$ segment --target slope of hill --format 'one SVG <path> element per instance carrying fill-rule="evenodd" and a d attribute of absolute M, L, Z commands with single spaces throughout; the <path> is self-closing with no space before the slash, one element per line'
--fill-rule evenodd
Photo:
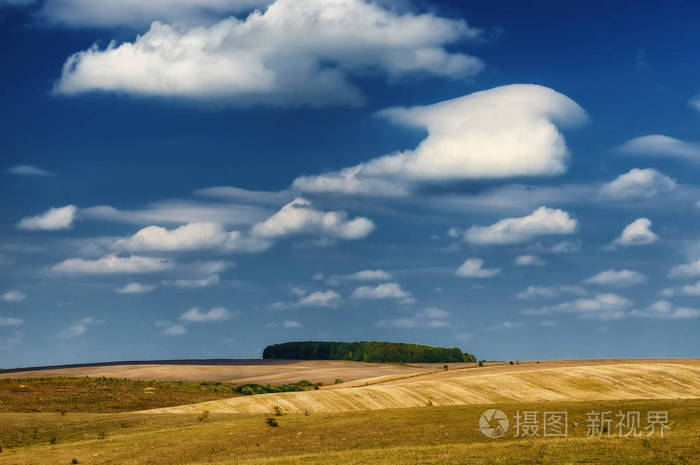
<path fill-rule="evenodd" d="M 561 401 L 700 398 L 700 360 L 696 360 L 607 362 L 558 366 L 537 365 L 491 368 L 482 372 L 478 369 L 455 370 L 400 377 L 387 377 L 376 380 L 376 384 L 352 387 L 338 387 L 311 391 L 273 394 L 227 399 L 148 411 L 159 413 L 200 412 L 205 409 L 215 412 L 242 413 L 267 413 L 276 405 L 288 412 L 324 412 L 416 407 L 428 405 L 451 405 L 505 402 Z"/>

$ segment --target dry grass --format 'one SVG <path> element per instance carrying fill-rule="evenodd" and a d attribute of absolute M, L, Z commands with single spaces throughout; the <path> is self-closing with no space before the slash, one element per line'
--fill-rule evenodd
<path fill-rule="evenodd" d="M 196 414 L 145 415 L 141 414 L 78 414 L 62 416 L 54 414 L 0 414 L 0 442 L 5 450 L 0 456 L 0 464 L 25 465 L 69 464 L 74 457 L 82 464 L 159 465 L 200 464 L 324 464 L 333 465 L 366 464 L 392 465 L 431 464 L 616 464 L 655 465 L 700 463 L 700 399 L 655 401 L 562 402 L 496 404 L 512 418 L 516 410 L 567 410 L 571 423 L 569 439 L 536 439 L 513 438 L 512 431 L 502 440 L 487 439 L 477 430 L 478 418 L 488 406 L 474 405 L 313 414 L 292 414 L 276 417 L 280 427 L 272 428 L 265 424 L 263 415 L 239 414 L 211 414 L 207 422 L 199 422 Z M 591 410 L 667 410 L 673 425 L 664 437 L 630 439 L 618 438 L 586 439 L 585 416 Z M 36 439 L 31 438 L 36 427 Z"/>
<path fill-rule="evenodd" d="M 325 412 L 420 407 L 430 403 L 437 406 L 444 405 L 483 404 L 501 402 L 609 400 L 640 399 L 675 399 L 700 397 L 700 360 L 683 360 L 679 361 L 659 361 L 575 364 L 551 366 L 540 364 L 519 365 L 480 369 L 466 369 L 432 373 L 419 376 L 375 380 L 375 384 L 291 393 L 272 394 L 241 398 L 234 398 L 153 410 L 152 413 L 184 413 L 205 410 L 222 413 L 263 413 L 271 410 L 274 404 L 289 412 Z"/>
<path fill-rule="evenodd" d="M 233 360 L 224 365 L 186 364 L 149 364 L 111 365 L 65 368 L 51 368 L 0 374 L 0 378 L 51 377 L 59 376 L 66 377 L 101 377 L 143 380 L 181 381 L 208 381 L 231 382 L 239 384 L 282 384 L 293 383 L 305 378 L 314 383 L 333 384 L 338 377 L 348 381 L 375 377 L 403 375 L 440 370 L 443 364 L 411 364 L 407 365 L 370 363 L 341 361 L 249 360 Z M 451 364 L 455 367 L 476 365 L 472 364 Z"/>

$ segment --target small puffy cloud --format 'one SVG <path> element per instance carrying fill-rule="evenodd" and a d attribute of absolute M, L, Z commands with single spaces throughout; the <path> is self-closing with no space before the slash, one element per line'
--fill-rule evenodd
<path fill-rule="evenodd" d="M 550 247 L 547 251 L 548 253 L 557 254 L 567 254 L 576 253 L 581 250 L 581 243 L 573 241 L 560 241 Z"/>
<path fill-rule="evenodd" d="M 699 95 L 697 96 L 696 96 L 689 101 L 689 105 L 699 111 L 700 111 L 700 95 Z"/>
<path fill-rule="evenodd" d="M 86 259 L 78 258 L 68 259 L 51 267 L 50 270 L 54 272 L 64 273 L 87 274 L 115 274 L 144 273 L 157 272 L 169 269 L 175 265 L 169 260 L 165 259 L 133 255 L 126 257 L 122 257 L 112 254 L 96 259 Z"/>
<path fill-rule="evenodd" d="M 618 287 L 626 287 L 640 284 L 646 281 L 646 276 L 638 272 L 630 270 L 617 270 L 611 269 L 599 273 L 585 280 L 586 283 L 600 285 Z"/>
<path fill-rule="evenodd" d="M 698 296 L 700 296 L 700 281 L 697 281 L 696 283 L 683 286 L 680 290 L 681 293 L 685 295 Z M 671 292 L 671 295 L 673 295 L 673 292 Z"/>
<path fill-rule="evenodd" d="M 641 310 L 634 310 L 630 312 L 630 315 L 643 318 L 660 319 L 692 319 L 700 317 L 700 310 L 684 307 L 675 307 L 670 303 L 668 301 L 660 300 L 651 305 L 647 309 Z"/>
<path fill-rule="evenodd" d="M 484 263 L 483 259 L 475 258 L 469 258 L 456 270 L 456 275 L 460 277 L 471 278 L 490 278 L 500 273 L 502 269 L 498 268 L 488 269 L 483 267 Z"/>
<path fill-rule="evenodd" d="M 68 229 L 72 227 L 73 223 L 78 218 L 78 208 L 73 205 L 68 205 L 64 207 L 52 208 L 42 214 L 21 219 L 16 225 L 18 229 L 33 230 L 57 230 Z"/>
<path fill-rule="evenodd" d="M 171 230 L 157 226 L 151 226 L 141 229 L 129 238 L 116 240 L 114 244 L 115 248 L 134 252 L 149 251 L 186 251 L 212 249 L 219 249 L 232 252 L 256 252 L 265 250 L 270 247 L 271 242 L 255 237 L 246 237 L 238 231 L 227 232 L 221 224 L 212 222 L 195 222 L 186 224 Z"/>
<path fill-rule="evenodd" d="M 340 294 L 332 290 L 325 291 L 316 291 L 300 299 L 297 305 L 299 306 L 322 307 L 336 307 L 341 298 Z"/>
<path fill-rule="evenodd" d="M 445 319 L 449 317 L 450 313 L 444 310 L 436 308 L 427 308 L 414 314 L 413 316 L 393 319 L 387 319 L 377 322 L 376 326 L 381 327 L 392 327 L 405 329 L 418 328 L 440 328 L 449 326 L 449 323 Z"/>
<path fill-rule="evenodd" d="M 133 95 L 225 100 L 235 104 L 313 105 L 359 105 L 364 103 L 364 93 L 350 80 L 353 76 L 381 72 L 392 78 L 408 75 L 433 75 L 457 78 L 472 76 L 484 67 L 479 59 L 464 54 L 447 52 L 444 45 L 479 36 L 481 31 L 469 27 L 464 21 L 437 17 L 432 14 L 399 14 L 384 8 L 381 4 L 362 0 L 277 0 L 264 11 L 254 11 L 243 21 L 233 16 L 206 27 L 173 26 L 154 21 L 147 32 L 136 37 L 135 41 L 119 44 L 112 42 L 102 50 L 97 45 L 68 57 L 54 89 L 58 94 L 71 95 L 93 91 L 117 92 Z M 128 4 L 151 4 L 128 0 Z M 115 0 L 109 4 L 122 5 Z"/>
<path fill-rule="evenodd" d="M 526 300 L 530 299 L 545 298 L 555 298 L 559 296 L 559 292 L 557 288 L 552 287 L 538 286 L 528 286 L 525 290 L 521 292 L 516 295 L 517 299 Z"/>
<path fill-rule="evenodd" d="M 522 300 L 547 299 L 555 298 L 562 294 L 567 294 L 577 296 L 584 296 L 588 294 L 585 288 L 580 286 L 568 285 L 563 285 L 558 287 L 548 286 L 529 286 L 523 291 L 517 294 L 515 298 Z"/>
<path fill-rule="evenodd" d="M 669 273 L 669 277 L 674 278 L 692 278 L 700 276 L 700 259 L 690 262 L 686 264 L 676 266 L 671 269 Z"/>
<path fill-rule="evenodd" d="M 355 289 L 352 294 L 352 298 L 367 299 L 406 299 L 411 297 L 410 293 L 402 289 L 398 283 L 384 283 L 376 286 L 377 287 L 365 286 L 361 286 Z"/>
<path fill-rule="evenodd" d="M 5 171 L 10 174 L 27 176 L 46 177 L 50 176 L 54 176 L 54 174 L 50 172 L 35 166 L 29 165 L 16 165 L 6 169 Z"/>
<path fill-rule="evenodd" d="M 287 328 L 299 328 L 303 326 L 299 323 L 299 322 L 291 320 L 287 320 L 282 323 L 282 327 Z"/>
<path fill-rule="evenodd" d="M 658 240 L 658 236 L 651 231 L 652 222 L 646 218 L 639 218 L 624 228 L 620 236 L 613 241 L 613 245 L 628 246 L 635 246 L 652 244 Z"/>
<path fill-rule="evenodd" d="M 377 195 L 398 194 L 407 182 L 553 175 L 566 172 L 568 152 L 564 139 L 557 126 L 578 124 L 586 120 L 586 114 L 573 100 L 551 89 L 535 85 L 508 85 L 487 90 L 432 105 L 408 108 L 391 108 L 378 113 L 392 121 L 415 128 L 426 129 L 429 135 L 414 149 L 386 155 L 333 173 L 297 178 L 293 184 L 297 189 L 315 192 L 368 193 Z"/>
<path fill-rule="evenodd" d="M 230 319 L 232 315 L 225 307 L 216 307 L 204 312 L 195 307 L 188 310 L 179 316 L 180 320 L 188 322 L 203 322 L 222 321 Z"/>
<path fill-rule="evenodd" d="M 590 319 L 613 320 L 626 318 L 626 309 L 632 306 L 632 302 L 628 299 L 622 296 L 611 293 L 599 294 L 591 298 L 582 298 L 552 306 L 526 309 L 522 312 L 524 315 L 537 316 L 561 313 L 575 314 L 582 318 Z"/>
<path fill-rule="evenodd" d="M 264 221 L 255 225 L 252 229 L 252 235 L 263 238 L 275 238 L 295 234 L 306 233 L 322 235 L 340 239 L 353 240 L 364 238 L 372 232 L 375 227 L 373 222 L 366 218 L 360 217 L 349 220 L 345 211 L 324 212 L 314 209 L 309 201 L 303 198 L 297 198 L 291 202 L 285 205 L 276 213 Z"/>
<path fill-rule="evenodd" d="M 0 315 L 0 327 L 11 327 L 20 326 L 24 324 L 24 320 L 19 318 L 9 317 L 1 317 Z"/>
<path fill-rule="evenodd" d="M 625 154 L 635 155 L 665 157 L 671 157 L 695 161 L 700 161 L 700 144 L 687 142 L 663 135 L 648 135 L 629 140 L 619 147 L 618 151 Z"/>
<path fill-rule="evenodd" d="M 0 296 L 0 300 L 7 302 L 19 302 L 25 300 L 26 294 L 20 291 L 16 290 L 8 290 Z"/>
<path fill-rule="evenodd" d="M 188 331 L 187 328 L 181 325 L 167 325 L 163 331 L 163 334 L 167 336 L 179 336 L 187 334 Z"/>
<path fill-rule="evenodd" d="M 513 262 L 518 266 L 543 266 L 547 263 L 539 257 L 535 255 L 519 255 Z"/>
<path fill-rule="evenodd" d="M 566 211 L 544 207 L 540 207 L 527 216 L 514 218 L 507 218 L 489 226 L 472 226 L 465 232 L 464 239 L 470 243 L 483 244 L 515 244 L 529 241 L 540 235 L 574 234 L 577 227 L 577 220 L 571 218 Z"/>
<path fill-rule="evenodd" d="M 73 339 L 83 335 L 87 332 L 88 326 L 94 324 L 98 322 L 97 320 L 91 317 L 86 317 L 59 332 L 56 336 L 59 339 Z"/>
<path fill-rule="evenodd" d="M 660 194 L 666 193 L 675 189 L 676 185 L 675 181 L 653 169 L 639 169 L 635 168 L 601 187 L 599 192 L 601 196 L 609 199 L 620 200 L 641 200 L 653 198 Z"/>
<path fill-rule="evenodd" d="M 144 284 L 136 282 L 130 282 L 124 286 L 114 291 L 120 294 L 139 294 L 152 292 L 155 288 L 155 285 Z"/>
<path fill-rule="evenodd" d="M 382 270 L 363 270 L 343 277 L 350 280 L 361 281 L 378 281 L 389 280 L 392 278 L 390 274 Z"/>
<path fill-rule="evenodd" d="M 213 274 L 209 276 L 204 278 L 186 279 L 183 278 L 174 280 L 165 280 L 161 283 L 167 286 L 171 286 L 181 288 L 200 288 L 207 287 L 219 284 L 220 280 L 220 276 L 217 274 Z"/>

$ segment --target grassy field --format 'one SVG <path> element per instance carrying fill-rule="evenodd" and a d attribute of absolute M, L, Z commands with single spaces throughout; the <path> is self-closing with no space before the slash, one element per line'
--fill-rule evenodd
<path fill-rule="evenodd" d="M 658 360 L 644 361 L 525 363 L 387 375 L 315 389 L 307 385 L 304 392 L 242 396 L 227 400 L 241 385 L 221 383 L 152 382 L 85 378 L 0 379 L 0 465 L 111 464 L 129 465 L 228 464 L 262 465 L 267 464 L 389 465 L 408 464 L 534 464 L 659 465 L 700 463 L 700 360 Z M 639 411 L 645 428 L 647 411 L 667 411 L 670 429 L 661 438 L 658 432 L 650 436 L 619 438 L 613 422 L 610 426 L 611 437 L 588 437 L 587 412 L 607 410 L 614 419 L 617 412 Z M 554 411 L 568 412 L 568 438 L 516 438 L 514 422 L 517 411 Z M 478 429 L 480 415 L 489 407 L 503 410 L 512 424 L 502 439 L 489 439 Z M 238 401 L 257 406 L 255 413 L 234 413 L 212 407 Z M 319 394 L 335 396 L 339 411 L 321 411 L 328 398 L 316 398 Z M 142 409 L 212 399 L 220 400 L 152 411 Z M 279 401 L 290 397 L 292 405 L 316 407 L 300 412 Z M 378 407 L 359 411 L 371 398 Z M 388 408 L 396 401 L 406 408 Z M 278 423 L 276 427 L 267 424 L 269 417 Z M 402 397 L 393 402 L 389 394 Z M 278 405 L 280 416 L 272 411 Z"/>
<path fill-rule="evenodd" d="M 0 412 L 58 412 L 62 414 L 80 412 L 121 412 L 151 409 L 254 394 L 280 390 L 300 390 L 312 388 L 308 382 L 297 385 L 270 386 L 264 385 L 238 385 L 233 383 L 207 382 L 146 381 L 109 378 L 92 378 L 47 377 L 43 378 L 0 378 Z"/>
<path fill-rule="evenodd" d="M 0 414 L 0 442 L 5 450 L 0 455 L 0 464 L 69 464 L 74 458 L 84 464 L 191 464 L 200 463 L 235 464 L 417 464 L 421 463 L 468 464 L 691 464 L 700 463 L 700 400 L 670 400 L 665 401 L 611 401 L 607 402 L 519 403 L 402 409 L 318 414 L 292 414 L 276 417 L 279 427 L 267 426 L 263 415 L 243 414 L 212 414 L 203 422 L 197 414 L 140 415 L 127 413 L 113 414 Z M 517 410 L 543 411 L 555 409 L 568 411 L 570 422 L 568 438 L 514 438 L 510 429 L 502 439 L 488 439 L 477 429 L 479 416 L 488 407 L 500 407 L 511 419 Z M 662 438 L 657 434 L 648 438 L 587 438 L 586 414 L 589 410 L 626 411 L 668 410 L 671 428 Z"/>
<path fill-rule="evenodd" d="M 344 361 L 282 360 L 228 360 L 221 364 L 189 363 L 167 364 L 154 363 L 142 364 L 137 363 L 129 364 L 49 368 L 0 373 L 0 377 L 20 378 L 33 377 L 99 377 L 170 381 L 213 381 L 239 383 L 276 384 L 294 383 L 301 379 L 307 379 L 315 383 L 332 384 L 338 378 L 348 381 L 384 376 L 403 375 L 440 370 L 443 364 L 431 363 L 413 364 L 369 363 Z M 475 363 L 450 364 L 454 367 L 475 366 Z"/>
<path fill-rule="evenodd" d="M 367 386 L 356 382 L 350 387 L 335 386 L 322 390 L 218 400 L 199 404 L 162 408 L 161 412 L 176 413 L 200 411 L 204 409 L 222 413 L 264 413 L 276 405 L 289 412 L 319 412 L 421 407 L 428 404 L 441 405 L 481 404 L 518 401 L 565 401 L 592 400 L 694 398 L 700 396 L 700 361 L 652 361 L 632 363 L 625 362 L 560 366 L 546 364 L 485 367 L 434 372 L 419 375 L 367 380 Z"/>

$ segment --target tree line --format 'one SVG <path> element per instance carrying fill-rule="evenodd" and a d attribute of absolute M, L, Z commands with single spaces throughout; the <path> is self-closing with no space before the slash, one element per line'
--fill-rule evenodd
<path fill-rule="evenodd" d="M 314 341 L 299 341 L 268 345 L 263 352 L 263 359 L 292 359 L 315 360 L 344 360 L 370 362 L 417 363 L 441 363 L 476 362 L 475 356 L 464 352 L 459 348 L 448 348 L 406 343 L 380 342 L 336 342 Z"/>

